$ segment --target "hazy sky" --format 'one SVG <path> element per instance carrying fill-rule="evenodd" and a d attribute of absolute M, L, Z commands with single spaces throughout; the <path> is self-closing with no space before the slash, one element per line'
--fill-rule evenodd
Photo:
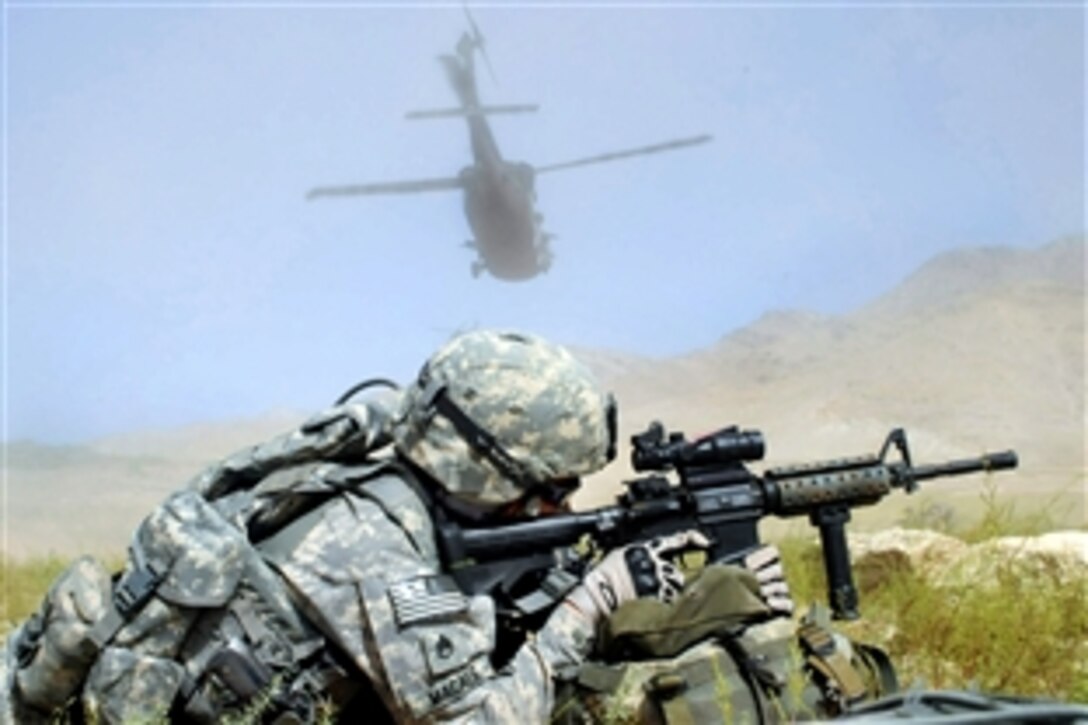
<path fill-rule="evenodd" d="M 701 6 L 475 5 L 497 81 L 480 68 L 480 91 L 485 103 L 539 102 L 539 114 L 496 117 L 492 125 L 506 158 L 543 164 L 700 133 L 714 134 L 712 145 L 540 177 L 538 202 L 555 239 L 556 263 L 546 276 L 520 283 L 470 278 L 466 226 L 458 193 L 306 202 L 312 185 L 451 176 L 469 160 L 467 132 L 460 120 L 405 121 L 405 111 L 454 105 L 437 54 L 450 51 L 467 25 L 458 2 L 407 8 L 358 4 L 9 2 L 4 8 L 4 438 L 68 443 L 133 429 L 255 414 L 273 408 L 318 409 L 362 377 L 385 374 L 405 381 L 452 330 L 469 326 L 515 326 L 573 344 L 665 356 L 699 349 L 775 307 L 845 313 L 880 295 L 940 250 L 967 245 L 1035 246 L 1085 228 L 1085 14 L 1081 3 L 707 4 Z"/>

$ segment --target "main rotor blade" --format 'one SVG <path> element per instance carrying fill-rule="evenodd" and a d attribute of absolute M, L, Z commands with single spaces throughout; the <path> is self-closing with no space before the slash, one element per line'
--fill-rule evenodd
<path fill-rule="evenodd" d="M 536 172 L 541 173 L 571 168 L 591 164 L 617 160 L 634 156 L 667 151 L 708 142 L 714 137 L 710 135 L 702 135 L 694 137 L 687 138 L 636 148 L 608 153 L 566 162 L 536 167 Z"/>
<path fill-rule="evenodd" d="M 526 113 L 539 111 L 539 104 L 506 104 L 504 105 L 497 105 L 477 106 L 473 108 L 467 108 L 463 107 L 432 110 L 412 111 L 405 114 L 405 118 L 411 120 L 429 119 L 455 117 L 465 117 L 501 114 Z"/>
<path fill-rule="evenodd" d="M 454 190 L 463 188 L 463 184 L 459 177 L 418 180 L 413 181 L 318 187 L 309 191 L 306 198 L 310 200 L 322 197 L 366 195 L 377 194 L 396 194 L 435 191 Z"/>

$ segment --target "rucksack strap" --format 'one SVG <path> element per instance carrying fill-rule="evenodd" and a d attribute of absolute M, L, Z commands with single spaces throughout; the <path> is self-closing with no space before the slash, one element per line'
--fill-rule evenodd
<path fill-rule="evenodd" d="M 853 642 L 852 644 L 856 652 L 874 676 L 878 690 L 873 697 L 882 697 L 899 691 L 900 687 L 895 669 L 887 653 L 878 646 Z"/>

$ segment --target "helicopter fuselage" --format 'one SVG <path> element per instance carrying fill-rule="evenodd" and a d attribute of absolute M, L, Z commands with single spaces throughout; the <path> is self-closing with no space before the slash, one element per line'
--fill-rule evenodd
<path fill-rule="evenodd" d="M 472 53 L 475 45 L 463 38 L 456 55 L 443 57 L 449 78 L 465 112 L 474 164 L 463 169 L 459 174 L 464 194 L 464 210 L 474 238 L 469 244 L 479 255 L 473 266 L 474 274 L 485 269 L 495 277 L 510 280 L 528 279 L 548 269 L 551 260 L 546 238 L 540 227 L 541 216 L 535 208 L 535 174 L 532 166 L 526 163 L 507 162 L 503 159 L 478 98 Z"/>
<path fill-rule="evenodd" d="M 538 224 L 539 216 L 534 207 L 535 195 L 532 185 L 532 169 L 527 165 L 501 161 L 467 167 L 459 174 L 464 186 L 464 209 L 468 223 L 474 235 L 472 246 L 478 253 L 481 265 L 496 278 L 514 280 L 529 279 L 547 268 L 542 262 L 543 235 Z"/>

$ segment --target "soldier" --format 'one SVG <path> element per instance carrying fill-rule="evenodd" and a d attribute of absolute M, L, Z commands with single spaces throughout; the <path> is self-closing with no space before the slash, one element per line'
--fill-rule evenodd
<path fill-rule="evenodd" d="M 369 482 L 363 495 L 345 495 L 267 542 L 266 549 L 277 550 L 280 571 L 373 686 L 396 721 L 531 723 L 548 721 L 553 703 L 554 679 L 573 673 L 587 656 L 598 619 L 637 595 L 670 599 L 682 585 L 682 578 L 665 556 L 688 546 L 706 544 L 696 531 L 610 553 L 556 609 L 536 636 L 525 643 L 499 672 L 488 660 L 496 641 L 494 602 L 487 596 L 466 597 L 443 572 L 435 544 L 432 515 L 435 508 L 481 524 L 545 512 L 563 504 L 578 485 L 579 477 L 599 470 L 615 456 L 615 410 L 611 397 L 601 390 L 588 371 L 563 348 L 526 335 L 473 332 L 456 337 L 430 359 L 404 397 L 392 434 L 405 470 Z M 290 550 L 279 553 L 279 537 L 291 539 Z"/>
<path fill-rule="evenodd" d="M 550 613 L 543 625 L 498 663 L 495 602 L 486 595 L 467 595 L 444 571 L 434 527 L 446 518 L 480 527 L 561 511 L 584 477 L 604 467 L 616 454 L 616 408 L 611 397 L 567 350 L 531 335 L 479 330 L 456 336 L 433 355 L 405 393 L 335 406 L 289 434 L 227 457 L 163 503 L 135 531 L 124 572 L 111 576 L 99 563 L 84 556 L 55 581 L 39 611 L 10 636 L 0 664 L 0 722 L 43 723 L 79 710 L 93 722 L 217 722 L 239 713 L 274 722 L 312 722 L 331 712 L 385 713 L 392 722 L 544 723 L 552 716 L 558 685 L 575 678 L 593 646 L 599 623 L 626 602 L 675 599 L 684 582 L 670 555 L 709 543 L 699 531 L 686 531 L 607 553 Z M 752 587 L 773 611 L 789 613 L 793 606 L 779 570 Z M 764 574 L 775 568 L 772 554 L 757 557 Z"/>
<path fill-rule="evenodd" d="M 86 715 L 103 723 L 165 717 L 175 721 L 215 722 L 230 714 L 258 710 L 266 721 L 303 722 L 319 719 L 323 710 L 384 711 L 396 722 L 548 722 L 554 705 L 557 683 L 574 678 L 592 648 L 600 620 L 638 597 L 671 601 L 685 584 L 670 555 L 709 544 L 700 532 L 690 531 L 611 551 L 568 593 L 540 627 L 497 668 L 492 660 L 497 640 L 495 602 L 486 595 L 468 596 L 444 573 L 433 527 L 442 516 L 483 526 L 562 510 L 583 476 L 596 472 L 616 456 L 616 411 L 612 398 L 567 350 L 534 336 L 478 330 L 457 336 L 435 353 L 403 395 L 337 406 L 285 436 L 241 452 L 212 467 L 151 514 L 134 535 L 126 570 L 112 580 L 97 562 L 82 558 L 55 583 L 38 614 L 12 634 L 6 646 L 0 690 L 0 720 L 47 721 L 79 702 Z M 762 580 L 759 593 L 779 612 L 793 609 L 780 575 Z"/>

